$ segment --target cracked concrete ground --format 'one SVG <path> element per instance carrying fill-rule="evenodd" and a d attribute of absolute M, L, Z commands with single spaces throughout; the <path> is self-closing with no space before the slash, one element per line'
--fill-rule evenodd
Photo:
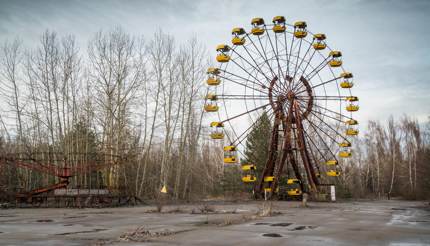
<path fill-rule="evenodd" d="M 298 202 L 273 202 L 273 210 L 280 213 L 271 217 L 262 217 L 256 216 L 262 207 L 262 202 L 252 201 L 237 203 L 228 203 L 214 202 L 210 204 L 180 205 L 165 206 L 162 213 L 155 213 L 155 207 L 148 206 L 125 208 L 81 209 L 12 209 L 0 210 L 0 245 L 123 245 L 127 246 L 136 245 L 393 245 L 430 245 L 430 207 L 429 202 L 393 201 L 342 202 L 332 203 L 310 203 L 310 208 L 301 208 Z M 202 214 L 201 209 L 209 209 L 209 214 Z"/>

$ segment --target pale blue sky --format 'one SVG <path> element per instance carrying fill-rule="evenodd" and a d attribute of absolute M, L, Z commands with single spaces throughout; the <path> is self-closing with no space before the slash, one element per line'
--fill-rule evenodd
<path fill-rule="evenodd" d="M 97 31 L 120 25 L 128 32 L 149 37 L 159 28 L 175 36 L 176 41 L 181 42 L 195 35 L 214 54 L 214 48 L 217 44 L 229 42 L 231 27 L 242 26 L 249 30 L 251 18 L 258 16 L 270 21 L 273 16 L 284 15 L 289 23 L 299 20 L 307 20 L 309 31 L 326 33 L 330 47 L 343 51 L 345 67 L 355 74 L 356 85 L 352 93 L 360 97 L 360 105 L 362 109 L 357 115 L 359 121 L 376 120 L 384 120 L 391 114 L 398 117 L 406 113 L 422 122 L 430 115 L 430 81 L 430 30 L 430 1 L 383 1 L 365 0 L 338 1 L 334 0 L 294 1 L 281 0 L 261 1 L 250 0 L 236 1 L 229 0 L 207 1 L 169 1 L 165 0 L 151 1 L 119 1 L 109 0 L 77 1 L 44 0 L 34 1 L 13 0 L 0 2 L 0 42 L 19 36 L 27 46 L 35 45 L 44 29 L 56 30 L 60 35 L 73 33 L 82 44 L 81 50 L 86 50 L 86 41 Z"/>

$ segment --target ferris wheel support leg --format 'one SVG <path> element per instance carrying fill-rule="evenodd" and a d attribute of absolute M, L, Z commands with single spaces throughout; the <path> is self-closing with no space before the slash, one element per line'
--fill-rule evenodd
<path fill-rule="evenodd" d="M 278 129 L 281 121 L 279 112 L 277 113 L 274 124 L 271 137 L 271 143 L 269 151 L 269 157 L 266 162 L 266 164 L 259 181 L 257 185 L 254 189 L 255 189 L 256 196 L 261 196 L 263 191 L 264 181 L 264 177 L 267 176 L 272 176 L 274 170 L 275 164 L 277 157 L 277 152 L 276 152 L 279 135 Z"/>
<path fill-rule="evenodd" d="M 298 134 L 298 144 L 299 150 L 305 169 L 307 178 L 312 191 L 316 192 L 317 191 L 317 187 L 318 181 L 315 174 L 315 170 L 314 170 L 310 160 L 309 155 L 306 149 L 302 123 L 301 118 L 299 111 L 298 105 L 296 102 L 294 111 L 295 113 L 297 130 Z"/>
<path fill-rule="evenodd" d="M 298 167 L 296 162 L 295 161 L 294 156 L 292 150 L 291 142 L 292 120 L 293 116 L 291 113 L 292 109 L 292 105 L 290 105 L 289 114 L 288 112 L 287 117 L 284 117 L 282 121 L 283 128 L 284 132 L 284 140 L 282 150 L 282 155 L 279 161 L 276 166 L 275 175 L 275 179 L 272 185 L 271 189 L 274 191 L 277 187 L 285 165 L 288 156 L 289 158 L 291 165 L 292 165 L 297 178 L 301 181 L 301 176 L 298 170 Z"/>

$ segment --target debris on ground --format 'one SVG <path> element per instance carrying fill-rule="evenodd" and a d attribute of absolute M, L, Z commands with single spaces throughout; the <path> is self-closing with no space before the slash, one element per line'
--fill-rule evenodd
<path fill-rule="evenodd" d="M 164 229 L 160 231 L 154 231 L 146 230 L 144 226 L 140 226 L 133 231 L 124 233 L 124 234 L 119 237 L 119 240 L 124 241 L 143 242 L 147 242 L 149 239 L 154 238 L 171 235 L 176 234 L 181 232 L 190 231 L 188 230 L 174 231 L 166 229 Z"/>

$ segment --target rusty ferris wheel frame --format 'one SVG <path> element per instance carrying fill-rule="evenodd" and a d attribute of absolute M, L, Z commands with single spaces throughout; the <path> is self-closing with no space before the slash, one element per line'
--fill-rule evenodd
<path fill-rule="evenodd" d="M 243 178 L 244 182 L 254 182 L 254 190 L 258 196 L 264 192 L 275 193 L 279 184 L 285 176 L 289 183 L 299 183 L 300 189 L 295 190 L 296 194 L 317 192 L 319 186 L 326 184 L 341 174 L 340 158 L 347 158 L 352 155 L 350 138 L 358 134 L 357 126 L 358 122 L 352 117 L 352 113 L 358 110 L 358 97 L 351 95 L 353 74 L 344 70 L 340 51 L 331 50 L 327 45 L 325 34 L 314 34 L 308 31 L 306 22 L 298 21 L 293 25 L 287 24 L 283 16 L 275 16 L 271 24 L 266 24 L 262 18 L 254 18 L 251 22 L 252 28 L 248 33 L 242 28 L 234 28 L 232 32 L 232 45 L 223 44 L 217 47 L 217 60 L 220 66 L 208 68 L 208 93 L 206 97 L 205 108 L 206 112 L 217 112 L 219 120 L 211 123 L 213 139 L 226 139 L 230 145 L 224 147 L 225 155 L 224 162 L 228 165 L 238 163 L 237 152 L 242 152 L 239 148 L 257 123 L 257 119 L 263 112 L 267 114 L 272 125 L 268 155 L 264 169 L 253 171 L 260 173 L 258 181 L 253 173 L 249 173 Z M 240 124 L 244 122 L 243 117 L 247 117 L 251 123 L 246 129 L 238 129 Z M 255 170 L 253 163 L 242 163 L 243 170 Z"/>

